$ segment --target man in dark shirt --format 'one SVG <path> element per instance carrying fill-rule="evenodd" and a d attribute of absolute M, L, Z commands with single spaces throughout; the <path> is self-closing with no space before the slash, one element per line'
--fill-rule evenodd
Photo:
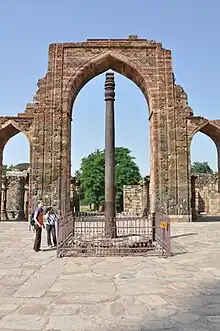
<path fill-rule="evenodd" d="M 43 203 L 41 202 L 39 202 L 34 214 L 34 219 L 35 223 L 34 228 L 35 226 L 35 238 L 33 250 L 34 248 L 35 252 L 37 252 L 41 251 L 40 247 L 41 245 L 42 227 L 44 227 L 43 218 Z"/>

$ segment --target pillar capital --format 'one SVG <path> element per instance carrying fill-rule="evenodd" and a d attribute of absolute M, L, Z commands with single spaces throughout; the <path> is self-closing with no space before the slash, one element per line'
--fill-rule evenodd
<path fill-rule="evenodd" d="M 105 101 L 111 100 L 114 101 L 115 99 L 115 86 L 114 77 L 114 73 L 108 72 L 106 73 L 105 88 Z"/>

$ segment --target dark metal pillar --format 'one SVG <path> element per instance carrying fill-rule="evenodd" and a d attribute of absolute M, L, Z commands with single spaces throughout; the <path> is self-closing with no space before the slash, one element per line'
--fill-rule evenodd
<path fill-rule="evenodd" d="M 114 73 L 106 73 L 105 90 L 106 111 L 105 126 L 105 232 L 106 236 L 113 238 L 116 237 L 116 206 L 115 175 L 115 134 L 114 111 L 114 106 L 115 94 L 114 90 L 115 88 L 114 77 Z"/>

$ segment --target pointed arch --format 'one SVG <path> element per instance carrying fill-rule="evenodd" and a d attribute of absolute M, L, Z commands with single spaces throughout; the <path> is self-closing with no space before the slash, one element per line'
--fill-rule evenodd
<path fill-rule="evenodd" d="M 24 134 L 24 135 L 28 140 L 30 144 L 30 136 L 20 128 L 19 124 L 14 120 L 12 119 L 10 119 L 2 125 L 0 129 L 0 146 L 4 147 L 8 140 L 17 134 L 20 133 Z"/>
<path fill-rule="evenodd" d="M 143 93 L 150 108 L 150 82 L 147 81 L 147 77 L 143 76 L 140 69 L 137 64 L 132 61 L 123 55 L 112 51 L 107 51 L 98 56 L 93 57 L 92 59 L 86 62 L 81 66 L 73 73 L 66 86 L 64 90 L 63 97 L 63 109 L 68 112 L 72 110 L 72 107 L 75 99 L 79 92 L 88 81 L 100 74 L 110 69 L 111 69 L 120 74 L 121 74 L 135 83 L 140 89 Z"/>
<path fill-rule="evenodd" d="M 216 125 L 210 121 L 207 120 L 205 123 L 203 123 L 194 129 L 194 130 L 191 135 L 191 142 L 193 138 L 198 132 L 200 132 L 206 135 L 211 139 L 212 139 L 215 144 L 216 144 L 220 143 L 220 129 L 218 125 Z"/>
<path fill-rule="evenodd" d="M 15 119 L 10 119 L 4 123 L 1 128 L 5 128 L 11 124 L 13 126 L 19 130 L 18 127 L 18 126 L 14 120 Z"/>
<path fill-rule="evenodd" d="M 207 124 L 200 129 L 200 132 L 204 133 L 206 135 L 211 138 L 214 142 L 216 145 L 219 141 L 220 143 L 220 132 L 219 128 L 215 126 L 209 122 Z"/>
<path fill-rule="evenodd" d="M 205 122 L 203 122 L 199 125 L 195 127 L 193 131 L 191 133 L 190 138 L 191 142 L 193 138 L 199 131 L 201 131 L 203 127 L 204 127 L 208 124 L 208 120 L 205 120 Z"/>
<path fill-rule="evenodd" d="M 216 149 L 216 157 L 218 173 L 218 193 L 220 193 L 220 128 L 218 124 L 219 123 L 214 123 L 214 122 L 204 118 L 200 118 L 198 123 L 198 118 L 195 117 L 194 120 L 192 117 L 191 122 L 192 128 L 189 132 L 188 141 L 189 145 L 188 162 L 188 171 L 190 175 L 191 173 L 191 169 L 192 149 L 192 145 L 193 139 L 198 132 L 202 133 L 203 134 L 209 138 L 213 142 Z M 191 209 L 192 213 L 192 219 L 195 220 L 195 186 L 195 178 L 190 176 L 189 179 L 190 177 L 189 187 L 191 187 L 190 192 L 192 207 Z M 190 124 L 189 127 L 190 129 Z"/>
<path fill-rule="evenodd" d="M 1 216 L 3 219 L 24 220 L 28 220 L 28 211 L 30 207 L 30 179 L 31 157 L 31 148 L 29 139 L 19 128 L 13 121 L 9 121 L 4 124 L 2 129 L 0 130 L 0 134 L 5 131 L 5 137 L 2 148 L 0 148 L 0 170 L 1 180 L 4 184 L 0 201 L 1 203 Z M 8 172 L 8 166 L 12 166 L 13 164 L 12 172 Z M 29 172 L 26 171 L 28 166 Z"/>
<path fill-rule="evenodd" d="M 190 152 L 189 161 L 190 159 L 189 166 L 189 170 L 191 167 L 191 155 L 192 151 L 191 150 L 192 146 L 192 142 L 195 135 L 199 132 L 200 132 L 206 136 L 211 139 L 215 146 L 216 150 L 216 157 L 218 173 L 218 193 L 220 193 L 220 130 L 219 126 L 212 122 L 207 120 L 205 123 L 203 123 L 196 128 L 192 133 L 190 139 Z"/>
<path fill-rule="evenodd" d="M 216 150 L 218 157 L 218 171 L 220 176 L 220 129 L 218 125 L 216 125 L 210 121 L 208 120 L 205 121 L 207 122 L 200 123 L 202 124 L 198 126 L 192 131 L 189 142 L 190 149 L 191 151 L 192 142 L 195 135 L 199 132 L 200 132 L 210 138 L 214 144 L 216 148 Z M 191 165 L 191 163 L 189 163 L 189 168 Z M 191 156 L 190 159 L 191 161 Z"/>

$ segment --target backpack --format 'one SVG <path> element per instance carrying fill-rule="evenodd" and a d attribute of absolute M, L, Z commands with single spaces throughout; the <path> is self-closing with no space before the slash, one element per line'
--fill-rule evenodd
<path fill-rule="evenodd" d="M 35 224 L 34 216 L 35 212 L 36 211 L 32 212 L 30 219 L 30 225 L 32 226 L 36 225 Z"/>

